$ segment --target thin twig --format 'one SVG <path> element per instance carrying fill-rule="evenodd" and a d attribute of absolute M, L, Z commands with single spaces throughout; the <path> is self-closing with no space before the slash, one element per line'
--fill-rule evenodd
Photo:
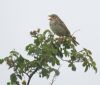
<path fill-rule="evenodd" d="M 84 61 L 77 60 L 75 61 L 73 61 L 73 63 L 77 62 L 81 61 L 79 62 L 83 62 Z M 65 60 L 61 58 L 62 61 L 70 62 L 70 60 Z"/>
<path fill-rule="evenodd" d="M 58 75 L 55 73 L 53 77 L 52 81 L 50 85 L 53 85 L 55 81 L 55 80 Z M 61 64 L 57 70 L 59 71 L 59 70 L 61 66 Z"/>
<path fill-rule="evenodd" d="M 77 32 L 81 30 L 79 29 L 77 29 L 79 30 L 74 31 L 72 35 L 72 36 Z"/>
<path fill-rule="evenodd" d="M 24 73 L 29 77 L 29 74 L 25 72 Z"/>

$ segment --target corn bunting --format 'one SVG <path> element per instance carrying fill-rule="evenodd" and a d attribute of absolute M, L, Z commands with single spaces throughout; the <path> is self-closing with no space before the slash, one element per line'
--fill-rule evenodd
<path fill-rule="evenodd" d="M 53 14 L 49 15 L 50 19 L 49 17 L 50 23 L 50 27 L 51 29 L 54 33 L 55 34 L 59 36 L 67 36 L 71 38 L 73 43 L 75 44 L 73 45 L 78 45 L 79 44 L 75 39 L 75 37 L 73 37 L 67 27 L 59 17 L 55 14 Z"/>

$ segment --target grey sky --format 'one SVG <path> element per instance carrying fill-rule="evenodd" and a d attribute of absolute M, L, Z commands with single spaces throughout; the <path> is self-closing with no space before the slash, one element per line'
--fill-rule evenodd
<path fill-rule="evenodd" d="M 54 13 L 58 14 L 68 27 L 72 34 L 75 30 L 80 29 L 80 31 L 75 34 L 76 37 L 80 44 L 80 47 L 85 47 L 89 49 L 93 52 L 93 57 L 97 64 L 98 69 L 98 73 L 96 75 L 93 70 L 90 69 L 87 73 L 84 73 L 83 69 L 80 64 L 77 66 L 77 70 L 76 72 L 72 72 L 69 67 L 68 69 L 66 64 L 61 67 L 61 73 L 60 75 L 55 82 L 55 85 L 100 85 L 100 51 L 99 53 L 100 46 L 99 48 L 100 40 L 100 0 L 0 0 L 0 57 L 3 57 L 8 55 L 9 51 L 15 48 L 18 51 L 23 54 L 25 53 L 24 48 L 27 44 L 31 42 L 32 40 L 29 34 L 30 31 L 39 28 L 41 28 L 41 30 L 49 29 L 48 19 L 48 15 Z M 6 82 L 9 78 L 9 74 L 7 66 L 3 65 L 4 66 L 0 66 L 0 85 L 6 85 Z M 35 75 L 32 80 L 31 85 L 49 85 L 51 80 L 41 79 L 37 77 L 39 76 Z"/>

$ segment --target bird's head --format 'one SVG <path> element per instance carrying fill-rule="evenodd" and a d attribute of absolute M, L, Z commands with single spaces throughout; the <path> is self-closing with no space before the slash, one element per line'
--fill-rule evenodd
<path fill-rule="evenodd" d="M 55 21 L 59 19 L 59 18 L 56 14 L 52 14 L 48 16 L 50 17 L 49 20 L 52 21 L 52 20 Z"/>

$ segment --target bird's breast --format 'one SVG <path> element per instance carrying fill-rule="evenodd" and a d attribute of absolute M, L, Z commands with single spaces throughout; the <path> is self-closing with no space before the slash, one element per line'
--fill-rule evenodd
<path fill-rule="evenodd" d="M 66 30 L 64 30 L 60 24 L 55 22 L 50 22 L 50 27 L 51 29 L 54 33 L 55 34 L 59 36 L 65 36 L 66 34 Z"/>

